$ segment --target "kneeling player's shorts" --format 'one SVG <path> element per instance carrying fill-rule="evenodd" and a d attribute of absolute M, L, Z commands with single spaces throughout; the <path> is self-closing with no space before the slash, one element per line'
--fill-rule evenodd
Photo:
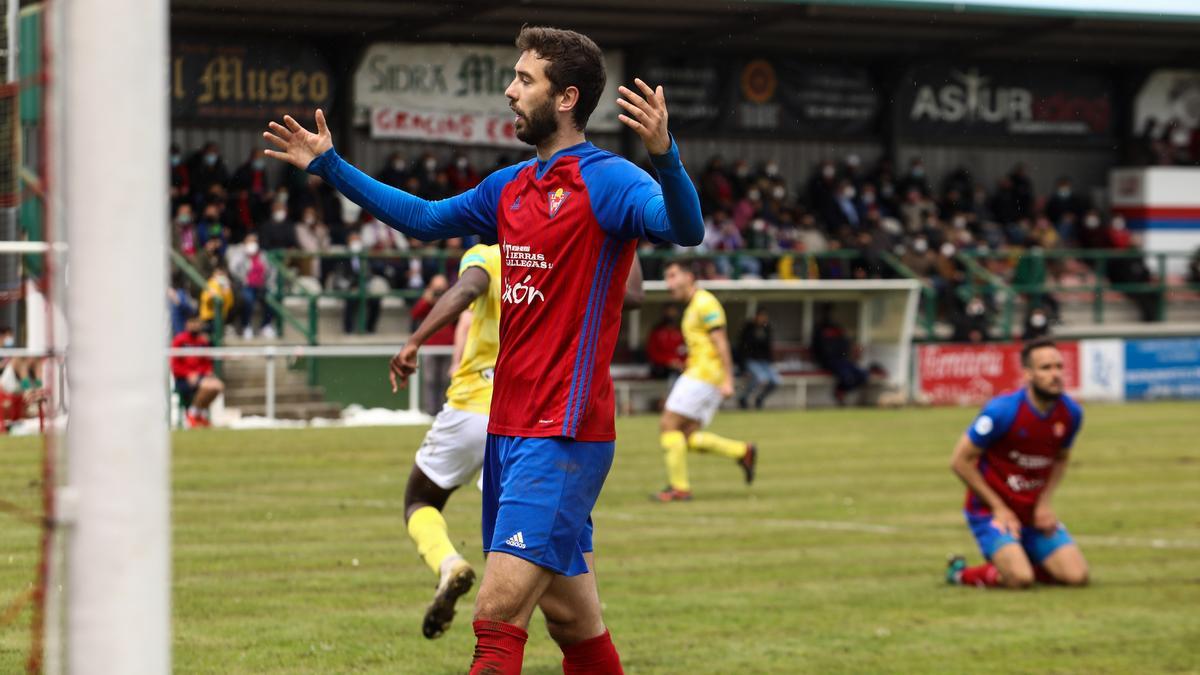
<path fill-rule="evenodd" d="M 464 411 L 445 405 L 439 413 L 416 454 L 415 463 L 425 475 L 442 489 L 450 490 L 466 484 L 482 467 L 487 434 L 488 416 Z"/>
<path fill-rule="evenodd" d="M 1033 564 L 1039 565 L 1054 552 L 1063 546 L 1074 543 L 1066 528 L 1060 523 L 1053 534 L 1047 535 L 1037 528 L 1026 526 L 1022 527 L 1020 542 L 1010 534 L 999 529 L 992 523 L 993 515 L 989 513 L 974 513 L 970 511 L 964 511 L 967 522 L 984 557 L 990 561 L 995 553 L 1005 545 L 1019 543 Z"/>
<path fill-rule="evenodd" d="M 711 422 L 721 404 L 723 399 L 718 388 L 706 382 L 682 374 L 676 381 L 670 392 L 664 407 L 669 411 L 690 419 L 699 421 L 703 426 L 708 426 Z"/>
<path fill-rule="evenodd" d="M 615 445 L 613 441 L 588 442 L 559 437 L 549 438 L 508 437 L 488 434 L 483 474 L 482 535 L 484 552 L 501 552 L 519 557 L 562 575 L 573 576 L 589 572 L 582 554 L 593 551 L 591 513 L 612 463 Z"/>

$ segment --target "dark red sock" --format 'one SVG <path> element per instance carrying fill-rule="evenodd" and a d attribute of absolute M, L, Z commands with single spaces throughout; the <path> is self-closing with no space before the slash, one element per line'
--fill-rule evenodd
<path fill-rule="evenodd" d="M 1060 583 L 1057 578 L 1052 575 L 1045 567 L 1039 565 L 1034 566 L 1035 578 L 1038 583 L 1049 585 L 1057 585 Z"/>
<path fill-rule="evenodd" d="M 562 663 L 564 675 L 623 675 L 623 671 L 618 654 L 612 642 L 610 633 L 606 630 L 603 634 L 563 648 L 564 659 Z"/>
<path fill-rule="evenodd" d="M 986 563 L 977 566 L 965 568 L 962 572 L 960 582 L 963 585 L 971 585 L 979 587 L 993 587 L 998 585 L 998 573 L 996 567 L 990 563 Z"/>
<path fill-rule="evenodd" d="M 469 673 L 473 675 L 519 675 L 522 669 L 523 651 L 528 635 L 526 631 L 517 626 L 497 621 L 478 620 L 473 623 L 474 632 L 477 638 L 472 664 Z"/>

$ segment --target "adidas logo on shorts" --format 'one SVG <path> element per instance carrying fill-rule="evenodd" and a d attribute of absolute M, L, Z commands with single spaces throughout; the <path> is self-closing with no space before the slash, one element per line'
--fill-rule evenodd
<path fill-rule="evenodd" d="M 518 549 L 526 549 L 526 544 L 525 544 L 522 532 L 518 531 L 518 532 L 506 540 L 505 544 Z"/>

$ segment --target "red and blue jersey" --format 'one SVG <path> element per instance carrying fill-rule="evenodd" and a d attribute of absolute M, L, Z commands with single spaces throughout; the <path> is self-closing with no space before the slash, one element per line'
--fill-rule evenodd
<path fill-rule="evenodd" d="M 503 276 L 499 348 L 489 428 L 492 434 L 525 437 L 566 437 L 584 441 L 610 441 L 615 438 L 613 393 L 609 367 L 620 327 L 624 287 L 639 237 L 696 245 L 704 235 L 696 191 L 681 164 L 674 143 L 667 155 L 651 157 L 663 186 L 629 161 L 585 142 L 560 151 L 545 161 L 532 160 L 494 172 L 475 188 L 450 199 L 430 203 L 376 183 L 343 161 L 330 149 L 308 167 L 387 224 L 418 238 L 435 238 L 473 233 L 500 243 Z"/>
<path fill-rule="evenodd" d="M 1031 524 L 1034 510 L 1055 464 L 1065 451 L 1069 450 L 1082 424 L 1082 408 L 1064 393 L 1044 415 L 1029 400 L 1027 390 L 1023 388 L 994 398 L 985 406 L 967 431 L 970 441 L 984 450 L 977 465 L 986 482 L 1016 514 L 1023 524 Z M 989 505 L 968 489 L 965 507 L 969 513 L 985 514 L 990 512 Z"/>

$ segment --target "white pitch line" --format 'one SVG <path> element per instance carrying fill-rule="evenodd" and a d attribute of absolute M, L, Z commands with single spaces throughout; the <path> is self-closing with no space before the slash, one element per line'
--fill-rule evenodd
<path fill-rule="evenodd" d="M 597 517 L 629 522 L 655 522 L 661 524 L 687 523 L 698 527 L 718 525 L 739 525 L 751 522 L 777 528 L 893 535 L 915 533 L 939 534 L 945 532 L 947 528 L 902 527 L 862 522 L 772 518 L 760 519 L 738 519 L 727 517 L 693 516 L 679 513 L 665 514 L 661 517 L 600 509 L 596 512 Z M 349 498 L 314 498 L 303 495 L 290 495 L 227 491 L 189 490 L 177 490 L 172 494 L 176 497 L 217 500 L 239 499 L 260 502 L 300 502 L 311 505 L 338 507 L 346 506 L 370 509 L 403 511 L 403 501 Z M 1078 534 L 1072 536 L 1082 545 L 1100 547 L 1166 549 L 1200 549 L 1200 540 L 1132 537 Z"/>

